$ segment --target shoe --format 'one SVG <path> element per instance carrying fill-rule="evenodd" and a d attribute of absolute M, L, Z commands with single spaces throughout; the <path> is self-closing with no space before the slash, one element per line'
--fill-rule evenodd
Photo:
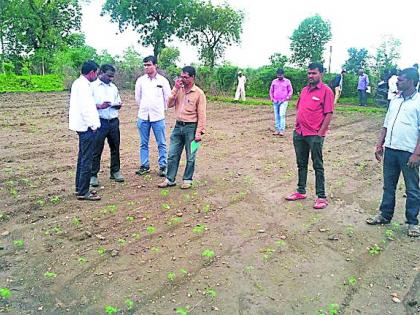
<path fill-rule="evenodd" d="M 99 182 L 97 176 L 91 176 L 90 181 L 90 186 L 94 187 L 98 187 L 99 186 Z"/>
<path fill-rule="evenodd" d="M 97 201 L 101 200 L 101 197 L 95 194 L 89 193 L 85 194 L 87 195 L 81 195 L 77 196 L 77 199 L 80 200 L 93 201 Z"/>
<path fill-rule="evenodd" d="M 305 199 L 307 198 L 307 195 L 306 194 L 302 194 L 298 192 L 295 192 L 290 195 L 284 198 L 288 201 L 293 201 Z"/>
<path fill-rule="evenodd" d="M 158 183 L 158 188 L 163 188 L 172 187 L 176 185 L 176 183 L 172 183 L 168 181 L 170 180 L 166 179 L 165 180 L 165 181 L 159 184 Z"/>
<path fill-rule="evenodd" d="M 182 189 L 190 189 L 192 186 L 192 182 L 186 182 L 184 181 L 182 185 L 179 187 Z"/>
<path fill-rule="evenodd" d="M 324 209 L 328 206 L 328 202 L 326 198 L 317 198 L 313 207 L 315 209 Z"/>
<path fill-rule="evenodd" d="M 111 174 L 110 179 L 115 181 L 116 182 L 124 182 L 124 178 L 121 173 L 122 172 L 118 171 L 116 172 Z"/>
<path fill-rule="evenodd" d="M 167 171 L 166 167 L 160 167 L 158 171 L 158 176 L 162 177 L 166 177 L 166 171 Z"/>
<path fill-rule="evenodd" d="M 150 172 L 150 168 L 148 168 L 141 166 L 140 169 L 135 172 L 138 175 L 144 175 Z"/>
<path fill-rule="evenodd" d="M 411 237 L 420 237 L 420 229 L 419 225 L 417 225 L 409 224 L 407 235 Z"/>
<path fill-rule="evenodd" d="M 391 223 L 390 222 L 390 221 L 383 217 L 381 213 L 379 213 L 373 217 L 366 219 L 366 223 L 370 225 L 387 224 Z"/>

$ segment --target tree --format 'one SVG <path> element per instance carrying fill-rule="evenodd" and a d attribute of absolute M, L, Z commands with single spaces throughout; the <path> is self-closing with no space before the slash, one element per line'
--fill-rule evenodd
<path fill-rule="evenodd" d="M 396 63 L 400 58 L 400 50 L 401 42 L 397 39 L 390 35 L 383 36 L 382 42 L 376 51 L 376 55 L 374 60 L 375 62 L 375 70 L 377 77 L 381 78 L 393 68 L 397 67 Z"/>
<path fill-rule="evenodd" d="M 236 43 L 240 43 L 240 38 L 242 31 L 242 26 L 244 15 L 242 11 L 236 11 L 227 4 L 214 6 L 210 3 L 196 2 L 190 16 L 188 30 L 183 38 L 193 45 L 198 47 L 200 60 L 207 66 L 211 68 L 215 66 L 216 60 L 224 55 L 226 47 Z"/>
<path fill-rule="evenodd" d="M 330 23 L 328 21 L 324 21 L 319 15 L 315 15 L 304 19 L 290 37 L 291 41 L 290 49 L 292 53 L 291 62 L 301 67 L 306 65 L 310 62 L 323 62 L 323 53 L 325 49 L 325 44 L 330 41 L 332 36 Z"/>
<path fill-rule="evenodd" d="M 368 61 L 370 57 L 368 51 L 364 48 L 359 49 L 352 47 L 347 50 L 349 56 L 343 66 L 343 68 L 349 73 L 357 74 L 359 69 L 364 68 L 368 65 Z"/>
<path fill-rule="evenodd" d="M 284 68 L 285 65 L 288 61 L 288 57 L 280 53 L 273 53 L 269 58 L 271 66 L 275 68 Z"/>
<path fill-rule="evenodd" d="M 160 55 L 159 58 L 158 63 L 161 68 L 166 69 L 170 67 L 171 66 L 176 65 L 176 63 L 179 59 L 180 55 L 180 52 L 178 48 L 174 47 L 167 47 L 162 50 Z"/>
<path fill-rule="evenodd" d="M 121 32 L 131 26 L 137 31 L 140 37 L 140 42 L 144 47 L 152 46 L 154 55 L 158 57 L 161 51 L 172 38 L 175 35 L 183 36 L 184 26 L 190 6 L 190 1 L 186 0 L 128 0 L 106 0 L 102 10 L 102 15 L 109 14 L 112 21 L 118 23 Z"/>

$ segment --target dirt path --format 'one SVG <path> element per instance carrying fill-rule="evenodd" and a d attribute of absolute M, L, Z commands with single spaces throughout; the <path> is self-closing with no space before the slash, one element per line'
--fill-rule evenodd
<path fill-rule="evenodd" d="M 139 140 L 135 122 L 137 113 L 131 91 L 123 94 L 125 104 L 121 118 L 122 142 L 122 170 L 126 178 L 124 185 L 108 181 L 109 150 L 104 151 L 100 176 L 102 201 L 95 203 L 78 202 L 73 195 L 77 145 L 76 134 L 67 130 L 68 93 L 26 94 L 0 94 L 0 164 L 0 235 L 0 287 L 11 289 L 11 297 L 0 299 L 0 312 L 11 314 L 107 314 L 128 314 L 184 314 L 183 310 L 193 314 L 318 314 L 320 310 L 334 315 L 337 308 L 343 314 L 420 314 L 419 241 L 405 237 L 403 183 L 398 191 L 398 210 L 393 224 L 387 227 L 369 227 L 363 222 L 367 216 L 376 212 L 382 192 L 381 166 L 372 159 L 372 148 L 382 121 L 381 114 L 337 113 L 325 144 L 325 157 L 327 188 L 331 203 L 325 211 L 313 211 L 314 183 L 312 167 L 308 176 L 310 198 L 302 202 L 287 203 L 283 197 L 295 189 L 296 169 L 290 131 L 294 121 L 293 109 L 289 109 L 286 138 L 271 137 L 272 114 L 269 106 L 237 106 L 219 103 L 209 103 L 207 135 L 198 155 L 195 188 L 185 192 L 176 187 L 162 191 L 155 187 L 161 180 L 157 175 L 157 155 L 154 140 L 151 145 L 152 174 L 142 177 L 137 177 Z M 175 121 L 171 111 L 167 120 L 168 134 Z M 396 294 L 401 303 L 393 302 L 391 294 Z"/>

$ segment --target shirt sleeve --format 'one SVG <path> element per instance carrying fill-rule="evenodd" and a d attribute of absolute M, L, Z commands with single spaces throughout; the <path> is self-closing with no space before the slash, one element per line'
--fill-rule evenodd
<path fill-rule="evenodd" d="M 287 100 L 290 100 L 293 94 L 293 88 L 289 79 L 287 89 L 288 91 Z"/>
<path fill-rule="evenodd" d="M 135 85 L 135 99 L 136 103 L 140 106 L 141 96 L 141 85 L 140 78 L 138 78 Z"/>
<path fill-rule="evenodd" d="M 93 95 L 93 91 L 91 87 L 87 85 L 84 85 L 80 87 L 79 103 L 81 116 L 86 125 L 92 129 L 96 129 L 100 127 L 99 115 L 96 108 L 95 100 Z"/>
<path fill-rule="evenodd" d="M 389 119 L 391 106 L 389 106 L 387 113 L 386 113 L 383 125 L 384 128 L 388 128 Z M 419 125 L 419 131 L 420 129 L 420 123 Z"/>
<path fill-rule="evenodd" d="M 204 133 L 205 132 L 206 118 L 206 97 L 205 95 L 202 91 L 198 100 L 197 107 L 197 126 L 196 135 L 200 135 Z"/>
<path fill-rule="evenodd" d="M 168 108 L 175 107 L 177 102 L 177 96 L 179 92 L 180 91 L 176 89 L 175 86 L 174 87 L 171 92 L 168 101 L 167 106 Z"/>
<path fill-rule="evenodd" d="M 169 98 L 171 94 L 171 91 L 170 86 L 168 80 L 164 79 L 163 82 L 163 93 L 165 108 L 166 109 L 168 108 L 168 104 Z"/>
<path fill-rule="evenodd" d="M 273 100 L 274 88 L 274 85 L 272 81 L 269 92 L 270 100 L 274 101 Z"/>
<path fill-rule="evenodd" d="M 326 86 L 326 90 L 324 98 L 324 103 L 323 110 L 324 114 L 331 113 L 334 111 L 334 95 L 331 89 L 327 87 Z"/>

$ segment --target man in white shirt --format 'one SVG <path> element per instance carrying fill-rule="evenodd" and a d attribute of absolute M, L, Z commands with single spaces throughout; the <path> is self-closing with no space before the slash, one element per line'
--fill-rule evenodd
<path fill-rule="evenodd" d="M 91 186 L 95 187 L 99 186 L 98 175 L 100 168 L 100 162 L 105 140 L 106 138 L 110 149 L 110 179 L 119 182 L 124 182 L 124 179 L 120 171 L 120 154 L 119 150 L 120 146 L 119 111 L 121 107 L 121 99 L 117 87 L 112 82 L 115 75 L 115 69 L 112 65 L 106 64 L 101 66 L 97 81 L 92 83 L 93 92 L 100 119 L 101 126 L 98 130 L 97 133 L 96 145 L 93 156 L 92 170 L 90 182 Z"/>
<path fill-rule="evenodd" d="M 157 73 L 157 60 L 155 56 L 149 56 L 143 59 L 145 74 L 137 79 L 135 87 L 135 100 L 139 107 L 137 124 L 141 141 L 140 148 L 140 167 L 136 174 L 143 175 L 150 172 L 149 149 L 150 128 L 152 129 L 158 146 L 158 159 L 159 169 L 158 174 L 162 177 L 166 176 L 167 156 L 166 143 L 165 120 L 165 111 L 171 91 L 168 80 L 161 75 Z"/>
<path fill-rule="evenodd" d="M 82 66 L 80 77 L 73 82 L 71 89 L 69 113 L 69 129 L 77 132 L 79 137 L 79 147 L 76 176 L 76 195 L 79 200 L 100 200 L 101 198 L 94 193 L 89 191 L 90 181 L 92 166 L 93 155 L 96 139 L 96 131 L 100 126 L 100 122 L 91 86 L 91 82 L 96 81 L 98 66 L 94 61 L 85 61 Z"/>
<path fill-rule="evenodd" d="M 402 92 L 400 95 L 393 98 L 390 103 L 376 148 L 375 153 L 375 157 L 379 162 L 384 152 L 383 172 L 384 176 L 384 188 L 382 201 L 380 207 L 380 213 L 373 217 L 367 219 L 366 222 L 371 225 L 390 223 L 394 213 L 395 205 L 395 193 L 401 171 L 404 178 L 406 189 L 406 221 L 408 225 L 408 236 L 415 237 L 420 237 L 420 229 L 418 223 L 418 217 L 420 206 L 419 172 L 420 156 L 420 95 L 416 90 L 416 86 L 419 80 L 419 74 L 415 68 L 407 68 L 400 72 L 397 83 L 398 90 Z M 385 153 L 383 148 L 385 145 Z"/>
<path fill-rule="evenodd" d="M 246 78 L 240 70 L 238 73 L 238 83 L 235 95 L 235 100 L 239 100 L 240 97 L 244 102 L 246 99 L 245 92 L 245 88 Z"/>

